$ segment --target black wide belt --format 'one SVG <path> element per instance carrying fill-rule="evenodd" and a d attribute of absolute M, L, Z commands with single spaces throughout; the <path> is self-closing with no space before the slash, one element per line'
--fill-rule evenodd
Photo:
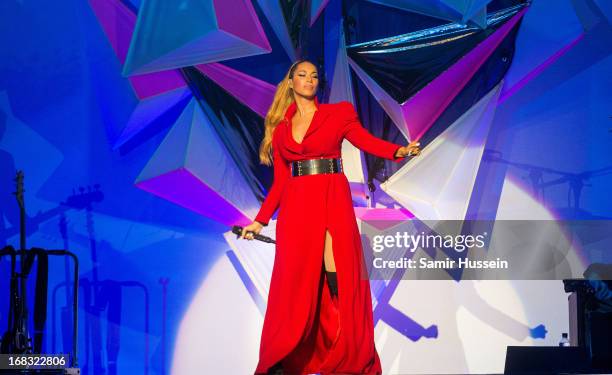
<path fill-rule="evenodd" d="M 343 173 L 342 158 L 328 158 L 326 159 L 322 158 L 320 159 L 310 159 L 295 161 L 291 163 L 291 172 L 292 176 L 299 176 L 316 174 L 320 174 Z"/>

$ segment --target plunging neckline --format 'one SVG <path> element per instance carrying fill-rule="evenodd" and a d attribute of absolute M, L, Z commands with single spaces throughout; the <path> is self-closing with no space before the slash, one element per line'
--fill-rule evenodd
<path fill-rule="evenodd" d="M 311 128 L 314 121 L 315 117 L 319 111 L 318 107 L 314 112 L 309 124 L 303 137 L 301 142 L 297 142 L 294 137 L 293 132 L 293 118 L 292 120 L 293 114 L 289 120 L 289 127 L 290 137 L 292 141 L 298 145 L 302 145 L 308 133 Z M 296 112 L 294 114 L 298 112 L 296 110 Z"/>

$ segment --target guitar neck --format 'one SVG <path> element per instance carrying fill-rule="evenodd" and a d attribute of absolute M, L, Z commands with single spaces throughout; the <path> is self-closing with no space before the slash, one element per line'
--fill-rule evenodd
<path fill-rule="evenodd" d="M 59 214 L 68 210 L 68 206 L 59 206 L 52 209 L 37 215 L 29 222 L 36 226 L 50 219 Z M 6 239 L 20 232 L 23 227 L 25 233 L 25 217 L 26 219 L 25 211 L 21 212 L 20 228 L 14 226 L 0 232 L 0 238 Z"/>

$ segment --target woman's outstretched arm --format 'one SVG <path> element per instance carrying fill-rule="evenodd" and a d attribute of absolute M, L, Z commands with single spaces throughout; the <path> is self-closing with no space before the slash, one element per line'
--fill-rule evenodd
<path fill-rule="evenodd" d="M 273 164 L 274 172 L 273 183 L 255 219 L 258 222 L 265 226 L 267 226 L 270 219 L 279 206 L 281 195 L 287 180 L 290 174 L 290 169 L 289 164 L 281 155 L 279 151 L 279 147 L 273 143 Z"/>
<path fill-rule="evenodd" d="M 395 157 L 396 153 L 402 146 L 382 139 L 374 136 L 366 129 L 362 126 L 354 107 L 350 102 L 344 101 L 337 104 L 342 113 L 343 122 L 342 127 L 342 138 L 346 138 L 355 146 L 361 150 L 376 156 L 397 162 L 404 160 L 404 157 Z"/>

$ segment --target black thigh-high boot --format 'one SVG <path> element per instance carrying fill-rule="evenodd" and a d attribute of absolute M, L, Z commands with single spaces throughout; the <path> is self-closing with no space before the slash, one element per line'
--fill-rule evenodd
<path fill-rule="evenodd" d="M 330 293 L 333 297 L 337 297 L 338 295 L 337 272 L 333 271 L 325 271 L 327 276 L 328 284 Z"/>

